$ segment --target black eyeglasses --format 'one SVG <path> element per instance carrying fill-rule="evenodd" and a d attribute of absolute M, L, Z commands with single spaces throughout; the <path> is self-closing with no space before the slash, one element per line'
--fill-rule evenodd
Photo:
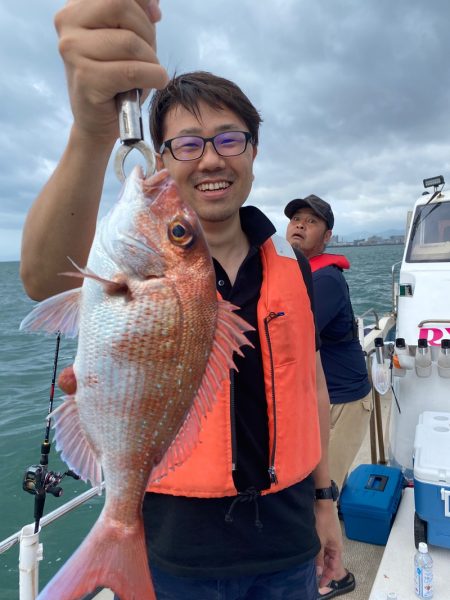
<path fill-rule="evenodd" d="M 161 155 L 167 147 L 176 160 L 185 161 L 195 160 L 202 157 L 207 142 L 211 142 L 218 155 L 225 157 L 236 156 L 244 153 L 249 142 L 253 143 L 252 135 L 248 132 L 240 131 L 227 131 L 208 138 L 197 136 L 180 136 L 164 141 L 159 150 Z"/>

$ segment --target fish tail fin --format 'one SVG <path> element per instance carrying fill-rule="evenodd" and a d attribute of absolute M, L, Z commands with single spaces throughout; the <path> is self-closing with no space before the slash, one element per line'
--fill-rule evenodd
<path fill-rule="evenodd" d="M 78 600 L 98 588 L 109 588 L 122 600 L 156 600 L 148 563 L 144 531 L 142 519 L 137 527 L 129 528 L 119 528 L 113 521 L 109 526 L 101 516 L 89 534 L 79 548 L 40 593 L 37 600 Z"/>

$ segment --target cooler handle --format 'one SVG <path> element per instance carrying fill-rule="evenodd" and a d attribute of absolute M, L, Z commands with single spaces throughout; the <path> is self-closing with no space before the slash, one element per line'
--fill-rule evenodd
<path fill-rule="evenodd" d="M 444 489 L 446 488 L 441 488 L 441 498 L 444 502 L 444 513 L 445 517 L 450 517 L 450 490 Z"/>

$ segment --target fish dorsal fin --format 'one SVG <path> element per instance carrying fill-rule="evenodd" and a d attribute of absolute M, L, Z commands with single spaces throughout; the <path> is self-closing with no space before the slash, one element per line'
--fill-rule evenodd
<path fill-rule="evenodd" d="M 246 345 L 253 346 L 246 337 L 245 332 L 255 329 L 233 312 L 238 308 L 219 298 L 217 324 L 211 353 L 201 383 L 194 401 L 178 433 L 160 462 L 151 472 L 150 483 L 159 480 L 171 470 L 183 463 L 191 453 L 197 442 L 202 423 L 215 404 L 218 393 L 223 383 L 229 376 L 229 370 L 233 368 L 237 370 L 233 360 L 233 352 L 243 355 L 239 347 Z"/>
<path fill-rule="evenodd" d="M 84 432 L 80 419 L 76 396 L 66 396 L 63 403 L 49 415 L 49 418 L 53 418 L 55 423 L 55 433 L 56 449 L 61 452 L 61 457 L 68 466 L 79 475 L 85 481 L 90 481 L 93 487 L 100 485 L 102 478 L 102 473 L 100 461 Z"/>
<path fill-rule="evenodd" d="M 59 331 L 67 337 L 76 337 L 78 333 L 79 323 L 79 310 L 81 294 L 81 288 L 71 289 L 51 297 L 39 303 L 23 320 L 20 325 L 20 330 L 27 332 L 36 332 L 41 331 L 49 334 L 58 332 Z"/>

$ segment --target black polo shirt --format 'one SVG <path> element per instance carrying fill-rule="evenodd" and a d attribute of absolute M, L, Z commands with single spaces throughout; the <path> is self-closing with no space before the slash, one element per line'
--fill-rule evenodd
<path fill-rule="evenodd" d="M 175 575 L 206 578 L 256 574 L 290 568 L 315 556 L 319 550 L 320 544 L 314 528 L 314 484 L 311 476 L 303 481 L 277 493 L 247 499 L 232 506 L 234 497 L 202 499 L 147 493 L 144 502 L 144 516 L 150 563 Z M 240 307 L 238 314 L 256 329 L 246 334 L 255 347 L 244 346 L 244 357 L 234 356 L 239 373 L 234 373 L 236 444 L 236 470 L 233 475 L 235 485 L 238 491 L 255 490 L 260 491 L 269 487 L 269 432 L 260 343 L 257 328 L 256 308 L 262 282 L 262 267 L 259 248 L 275 231 L 273 225 L 257 208 L 249 206 L 241 209 L 240 214 L 242 227 L 250 243 L 249 252 L 239 269 L 233 287 L 221 265 L 214 260 L 217 288 L 223 298 Z M 296 255 L 312 302 L 312 279 L 308 260 L 300 253 Z"/>

